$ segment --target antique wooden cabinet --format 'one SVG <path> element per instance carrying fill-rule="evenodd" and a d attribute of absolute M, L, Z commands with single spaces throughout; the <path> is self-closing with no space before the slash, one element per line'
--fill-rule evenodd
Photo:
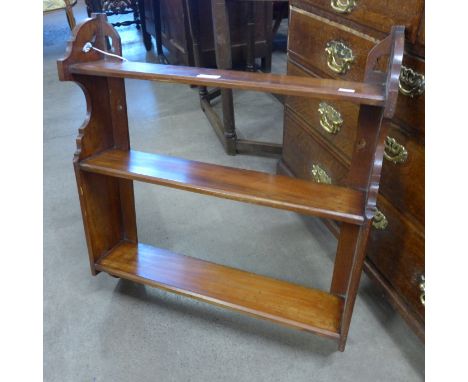
<path fill-rule="evenodd" d="M 145 10 L 145 20 L 147 31 L 157 39 L 158 31 L 158 20 L 160 24 L 160 30 L 162 43 L 168 50 L 168 61 L 172 64 L 195 66 L 195 62 L 192 44 L 193 44 L 192 34 L 197 34 L 201 64 L 205 67 L 216 67 L 211 6 L 211 0 L 144 0 Z M 262 59 L 262 66 L 268 72 L 271 67 L 271 53 L 272 47 L 271 34 L 273 15 L 273 3 L 267 2 L 255 3 L 255 57 Z M 245 63 L 247 36 L 248 31 L 247 24 L 247 2 L 228 2 L 232 48 L 233 64 Z"/>
<path fill-rule="evenodd" d="M 382 289 L 392 304 L 420 337 L 424 338 L 424 122 L 424 0 L 408 0 L 404 2 L 394 0 L 291 0 L 288 49 L 288 74 L 362 81 L 368 51 L 389 33 L 392 25 L 401 24 L 406 26 L 406 44 L 400 80 L 400 92 L 396 113 L 391 123 L 385 147 L 385 156 L 378 202 L 378 211 L 374 218 L 365 267 L 367 273 Z M 302 99 L 288 96 L 285 105 L 284 136 L 282 157 L 278 165 L 279 172 L 318 182 L 341 185 L 345 183 L 351 157 L 357 122 L 358 109 L 352 103 Z M 332 231 L 337 232 L 338 227 L 327 222 Z"/>

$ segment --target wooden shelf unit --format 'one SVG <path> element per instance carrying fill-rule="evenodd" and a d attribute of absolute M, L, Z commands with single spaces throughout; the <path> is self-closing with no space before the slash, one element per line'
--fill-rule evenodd
<path fill-rule="evenodd" d="M 78 135 L 74 164 L 92 275 L 104 272 L 147 285 L 160 288 L 335 339 L 340 351 L 344 350 L 360 279 L 370 223 L 375 211 L 375 199 L 379 184 L 385 128 L 381 118 L 391 116 L 395 106 L 403 44 L 403 27 L 398 27 L 369 54 L 366 82 L 360 83 L 326 80 L 304 80 L 298 77 L 181 67 L 174 67 L 143 63 L 120 62 L 97 51 L 83 52 L 84 45 L 90 41 L 100 50 L 107 50 L 107 42 L 112 41 L 112 53 L 122 55 L 120 37 L 101 13 L 76 27 L 65 57 L 57 62 L 60 80 L 75 81 L 84 89 L 88 107 L 88 116 Z M 346 100 L 360 104 L 360 123 L 347 187 L 315 183 L 282 176 L 130 150 L 124 79 L 128 78 L 273 92 L 281 94 Z M 324 292 L 181 255 L 139 243 L 136 227 L 133 181 L 141 181 L 203 194 L 328 218 L 342 222 L 330 292 Z M 388 74 L 374 72 L 374 68 L 379 56 L 389 56 Z M 384 87 L 381 78 L 387 78 Z"/>

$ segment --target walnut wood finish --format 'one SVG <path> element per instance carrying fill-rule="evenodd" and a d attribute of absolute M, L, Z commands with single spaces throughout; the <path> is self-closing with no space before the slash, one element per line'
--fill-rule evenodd
<path fill-rule="evenodd" d="M 424 319 L 424 307 L 420 302 L 421 291 L 419 288 L 415 288 L 414 285 L 419 285 L 421 276 L 424 274 L 424 258 L 420 256 L 424 251 L 424 236 L 422 232 L 421 225 L 413 219 L 408 218 L 403 215 L 384 196 L 379 195 L 377 203 L 379 209 L 385 216 L 388 222 L 388 227 L 384 230 L 374 229 L 369 239 L 368 253 L 372 262 L 378 269 L 383 270 L 385 275 L 391 280 L 392 289 L 405 298 L 401 299 L 407 304 L 414 307 L 412 314 L 420 320 Z M 384 252 L 381 248 L 385 248 Z"/>
<path fill-rule="evenodd" d="M 253 73 L 236 71 L 165 65 L 137 62 L 120 62 L 105 60 L 91 62 L 72 64 L 69 69 L 71 73 L 78 74 L 118 78 L 127 78 L 198 85 L 203 86 L 213 86 L 230 89 L 239 89 L 290 95 L 328 99 L 332 100 L 336 99 L 368 105 L 381 106 L 385 105 L 385 87 L 380 84 L 351 82 L 299 77 L 275 74 Z"/>
<path fill-rule="evenodd" d="M 235 37 L 231 35 L 233 31 L 230 27 L 232 19 L 232 6 L 242 5 L 245 12 L 246 26 L 245 40 L 246 44 L 245 55 L 245 69 L 250 72 L 256 71 L 255 60 L 258 49 L 256 42 L 256 29 L 260 24 L 258 18 L 259 8 L 263 7 L 265 19 L 264 23 L 264 33 L 268 54 L 262 57 L 262 71 L 271 72 L 271 61 L 273 30 L 270 25 L 273 15 L 273 1 L 246 1 L 238 0 L 210 0 L 216 58 L 216 68 L 221 69 L 231 69 L 233 65 L 233 46 L 232 42 Z M 240 153 L 278 156 L 281 152 L 281 145 L 272 143 L 255 142 L 248 140 L 239 140 L 236 133 L 233 97 L 232 89 L 222 89 L 220 93 L 222 105 L 222 119 L 217 116 L 210 102 L 212 98 L 207 98 L 206 88 L 200 88 L 200 95 L 201 107 L 228 154 L 233 155 Z M 194 16 L 196 12 L 187 0 L 187 7 L 189 15 L 190 30 L 192 37 L 196 66 L 206 65 L 206 61 L 201 59 L 200 35 L 200 28 L 193 27 L 196 23 Z"/>
<path fill-rule="evenodd" d="M 407 130 L 415 133 L 422 138 L 424 137 L 425 125 L 425 97 L 423 93 L 421 95 L 413 97 L 403 96 L 398 98 L 396 113 L 394 119 L 398 125 L 402 126 Z M 425 62 L 423 58 L 415 56 L 411 54 L 405 54 L 403 61 L 403 65 L 413 70 L 417 73 L 424 74 L 425 72 Z"/>
<path fill-rule="evenodd" d="M 392 119 L 386 122 L 388 140 L 404 153 L 397 162 L 390 159 L 396 155 L 389 146 L 385 150 L 377 207 L 385 215 L 387 223 L 385 228 L 371 228 L 365 270 L 385 293 L 391 303 L 420 337 L 424 337 L 424 306 L 421 302 L 420 278 L 424 273 L 424 76 L 422 82 L 421 91 L 415 95 L 405 95 L 400 91 Z M 359 81 L 365 80 L 366 68 L 366 58 L 374 47 L 382 41 L 390 30 L 391 24 L 397 22 L 406 25 L 406 43 L 403 65 L 420 76 L 424 75 L 424 0 L 401 1 L 359 0 L 348 13 L 341 13 L 334 9 L 330 0 L 291 0 L 288 55 L 288 75 L 302 76 L 306 78 L 328 78 Z M 287 97 L 285 103 L 285 116 L 282 158 L 278 164 L 278 172 L 313 181 L 312 166 L 318 165 L 327 172 L 333 185 L 347 185 L 356 140 L 360 109 L 358 105 L 347 102 L 298 97 Z M 333 40 L 340 41 L 351 49 L 355 57 L 347 73 L 337 74 L 329 67 L 325 51 L 326 43 Z M 322 127 L 319 106 L 324 101 L 341 114 L 342 122 L 339 132 L 331 134 Z M 329 223 L 338 238 L 340 229 Z M 385 59 L 378 66 L 383 69 Z"/>
<path fill-rule="evenodd" d="M 174 65 L 193 65 L 200 66 L 196 63 L 197 57 L 207 67 L 216 67 L 215 52 L 215 39 L 213 28 L 210 0 L 144 0 L 145 9 L 150 11 L 146 13 L 145 23 L 148 30 L 167 50 L 167 60 Z M 244 4 L 238 4 L 230 1 L 228 5 L 229 11 L 233 16 L 226 27 L 230 30 L 232 37 L 232 55 L 235 66 L 245 66 L 245 54 L 247 46 L 245 16 L 246 12 Z M 254 34 L 255 42 L 255 47 L 254 51 L 255 57 L 266 61 L 271 60 L 271 46 L 269 39 L 272 17 L 265 5 L 256 3 L 255 8 L 256 22 Z M 193 38 L 197 38 L 197 50 L 193 49 Z M 158 55 L 162 54 L 162 45 L 158 51 Z"/>
<path fill-rule="evenodd" d="M 348 29 L 340 29 L 329 23 L 323 18 L 306 12 L 292 5 L 290 13 L 290 25 L 292 25 L 292 31 L 305 31 L 310 30 L 315 32 L 308 35 L 306 39 L 296 33 L 289 37 L 288 52 L 288 56 L 296 62 L 307 68 L 310 68 L 321 77 L 332 76 L 336 78 L 351 80 L 362 80 L 364 77 L 365 66 L 367 57 L 370 51 L 376 43 L 376 39 L 366 35 L 353 33 Z M 325 51 L 328 41 L 339 41 L 344 43 L 347 47 L 351 49 L 355 58 L 351 65 L 349 70 L 344 74 L 337 75 L 329 68 Z"/>
<path fill-rule="evenodd" d="M 87 100 L 88 116 L 79 133 L 74 163 L 92 274 L 103 271 L 141 283 L 158 287 L 333 338 L 338 341 L 338 349 L 344 351 L 356 297 L 372 218 L 375 212 L 388 123 L 382 123 L 382 118 L 391 118 L 394 113 L 404 41 L 404 27 L 393 27 L 392 34 L 371 50 L 367 59 L 364 83 L 355 83 L 332 80 L 308 80 L 298 77 L 174 67 L 137 63 L 123 63 L 93 51 L 83 53 L 83 46 L 91 40 L 100 49 L 105 50 L 107 41 L 112 41 L 112 51 L 121 54 L 120 40 L 117 33 L 106 21 L 105 15 L 100 14 L 76 27 L 65 58 L 58 61 L 59 79 L 74 81 L 82 87 Z M 237 88 L 360 103 L 356 140 L 344 186 L 317 184 L 284 176 L 226 167 L 130 150 L 124 83 L 124 78 L 131 78 L 220 87 L 224 89 Z M 132 180 L 142 181 L 204 194 L 298 212 L 340 221 L 341 229 L 330 293 L 317 291 L 292 284 L 178 255 L 138 243 Z M 377 70 L 377 63 L 380 56 L 389 56 L 386 73 Z M 355 92 L 342 91 L 343 86 Z"/>
<path fill-rule="evenodd" d="M 344 299 L 321 291 L 312 289 L 205 261 L 172 253 L 167 250 L 157 248 L 147 245 L 122 242 L 96 264 L 96 268 L 116 276 L 163 289 L 217 305 L 325 336 L 337 339 L 339 335 L 340 315 Z"/>
<path fill-rule="evenodd" d="M 336 220 L 359 224 L 363 222 L 364 204 L 364 193 L 347 188 L 327 185 L 322 186 L 309 182 L 284 176 L 275 175 L 249 170 L 233 168 L 136 151 L 109 150 L 80 162 L 80 168 L 85 171 L 127 179 L 136 180 L 224 198 L 298 212 L 304 214 L 325 217 Z"/>
<path fill-rule="evenodd" d="M 96 275 L 95 262 L 122 240 L 137 242 L 136 220 L 132 180 L 106 178 L 79 170 L 79 163 L 97 152 L 112 148 L 128 150 L 130 146 L 129 139 L 124 80 L 102 77 L 71 75 L 68 70 L 70 62 L 92 60 L 96 60 L 95 50 L 84 55 L 81 49 L 87 41 L 93 41 L 96 48 L 107 50 L 106 36 L 111 37 L 114 53 L 122 55 L 120 37 L 113 27 L 106 22 L 107 18 L 101 13 L 94 18 L 74 29 L 74 35 L 68 46 L 66 58 L 58 60 L 59 79 L 64 80 L 73 80 L 83 89 L 87 104 L 87 120 L 80 129 L 76 142 L 78 147 L 74 157 L 74 166 L 90 261 L 91 272 Z"/>
<path fill-rule="evenodd" d="M 339 13 L 331 7 L 331 0 L 317 0 L 313 1 L 295 1 L 301 9 L 304 4 L 307 8 L 308 3 L 316 6 L 325 11 L 339 15 L 347 21 L 352 21 L 376 30 L 386 35 L 393 25 L 405 25 L 406 33 L 408 41 L 414 42 L 417 34 L 423 8 L 424 8 L 424 0 L 389 1 L 387 0 L 360 0 L 356 1 L 356 6 L 348 13 Z"/>

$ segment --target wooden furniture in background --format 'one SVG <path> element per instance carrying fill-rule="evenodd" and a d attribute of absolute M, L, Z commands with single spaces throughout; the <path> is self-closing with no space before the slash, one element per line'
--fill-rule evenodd
<path fill-rule="evenodd" d="M 46 13 L 59 10 L 65 10 L 67 20 L 71 30 L 75 27 L 76 23 L 75 18 L 73 12 L 73 6 L 77 4 L 77 0 L 43 0 L 43 13 Z"/>
<path fill-rule="evenodd" d="M 364 82 L 313 79 L 292 76 L 130 62 L 124 62 L 95 50 L 83 49 L 92 42 L 98 50 L 107 50 L 107 41 L 112 41 L 112 52 L 122 55 L 120 37 L 102 13 L 75 28 L 74 38 L 69 44 L 66 57 L 58 61 L 59 80 L 77 82 L 86 94 L 88 115 L 85 123 L 79 130 L 74 165 L 92 275 L 102 272 L 170 291 L 338 340 L 338 350 L 344 350 L 360 279 L 367 239 L 374 213 L 388 124 L 381 122 L 393 116 L 398 94 L 398 83 L 404 43 L 404 27 L 394 27 L 390 35 L 368 53 Z M 350 102 L 359 107 L 359 122 L 346 186 L 325 185 L 289 177 L 198 162 L 130 150 L 124 78 L 260 91 L 331 101 Z M 331 219 L 342 222 L 331 285 L 329 293 L 176 254 L 138 242 L 133 187 L 134 180 Z M 387 56 L 386 72 L 377 70 L 378 60 Z"/>
<path fill-rule="evenodd" d="M 365 75 L 365 64 L 368 53 L 384 38 L 394 24 L 406 25 L 406 44 L 399 84 L 400 92 L 395 115 L 390 122 L 386 140 L 381 185 L 377 203 L 378 209 L 372 226 L 365 265 L 366 272 L 377 284 L 392 304 L 420 337 L 424 337 L 424 169 L 424 0 L 399 1 L 395 0 L 290 0 L 288 60 L 288 74 L 316 78 L 362 81 Z M 358 107 L 348 102 L 290 97 L 286 100 L 282 159 L 279 164 L 279 172 L 304 179 L 341 185 L 346 184 L 352 161 L 353 145 L 358 129 Z M 333 231 L 338 234 L 338 226 L 329 224 Z"/>
<path fill-rule="evenodd" d="M 113 27 L 127 26 L 135 24 L 137 29 L 141 28 L 142 32 L 143 40 L 146 49 L 150 50 L 152 46 L 151 35 L 147 30 L 147 26 L 145 22 L 146 19 L 145 4 L 143 0 L 85 0 L 88 16 L 89 18 L 92 13 L 106 13 L 107 16 L 111 16 L 133 14 L 133 19 L 112 23 Z M 152 8 L 147 11 L 152 13 Z"/>
<path fill-rule="evenodd" d="M 263 6 L 266 12 L 266 20 L 272 20 L 274 2 L 270 1 L 218 0 L 211 0 L 211 10 L 216 58 L 216 68 L 221 69 L 233 69 L 233 49 L 231 28 L 229 28 L 230 22 L 234 16 L 230 12 L 229 3 L 243 5 L 246 11 L 245 16 L 245 70 L 252 72 L 256 70 L 255 59 L 256 55 L 255 34 L 259 7 Z M 200 99 L 201 107 L 225 149 L 226 153 L 233 155 L 240 153 L 267 155 L 281 155 L 281 144 L 252 141 L 239 138 L 236 133 L 233 94 L 232 89 L 213 89 L 209 91 L 203 86 L 200 90 Z M 199 31 L 196 25 L 196 21 L 193 16 L 195 12 L 188 4 L 188 12 L 191 17 L 189 21 L 190 33 L 192 38 L 195 66 L 201 67 L 205 66 L 201 56 Z M 271 22 L 265 22 L 266 28 L 265 34 L 270 33 L 267 39 L 270 53 L 267 58 L 263 58 L 263 70 L 269 72 L 271 68 L 271 56 L 274 27 Z M 222 118 L 216 113 L 211 103 L 217 96 L 221 96 Z M 276 2 L 285 2 L 279 0 Z"/>
<path fill-rule="evenodd" d="M 146 15 L 145 21 L 147 30 L 155 37 L 156 41 L 162 40 L 162 45 L 168 50 L 167 58 L 170 64 L 195 66 L 195 60 L 192 48 L 193 44 L 188 21 L 191 19 L 192 27 L 196 29 L 198 38 L 200 60 L 204 67 L 216 67 L 215 50 L 211 9 L 211 0 L 144 0 Z M 232 53 L 233 65 L 245 67 L 246 41 L 246 19 L 247 9 L 246 5 L 232 2 L 228 5 L 231 16 L 229 26 L 231 33 Z M 264 4 L 255 4 L 255 11 L 257 18 L 255 34 L 255 58 L 261 58 L 264 63 L 264 67 L 268 67 L 268 62 L 271 58 L 271 40 L 270 42 L 272 13 L 269 7 Z M 160 32 L 162 37 L 157 39 Z"/>
<path fill-rule="evenodd" d="M 86 5 L 87 9 L 88 17 L 90 17 L 92 13 L 106 13 L 107 16 L 111 16 L 133 14 L 133 19 L 117 22 L 113 22 L 112 25 L 116 27 L 132 25 L 135 24 L 139 30 L 141 24 L 139 8 L 139 0 L 85 0 Z"/>
<path fill-rule="evenodd" d="M 284 15 L 284 9 L 278 6 L 274 15 L 274 5 L 287 2 L 287 0 L 252 1 L 240 0 L 217 1 L 207 0 L 180 0 L 168 2 L 168 0 L 145 0 L 145 19 L 146 28 L 156 39 L 156 48 L 160 63 L 166 63 L 225 69 L 237 68 L 242 70 L 253 71 L 257 69 L 256 59 L 261 58 L 261 70 L 265 72 L 271 71 L 272 44 L 273 35 Z M 233 155 L 237 153 L 252 153 L 278 156 L 281 152 L 281 145 L 238 139 L 236 133 L 232 90 L 227 90 L 200 88 L 201 107 L 228 154 Z M 211 103 L 216 97 L 221 97 L 222 117 L 220 118 L 213 108 Z M 168 49 L 168 58 L 163 53 L 163 45 Z M 273 27 L 273 17 L 276 23 Z"/>

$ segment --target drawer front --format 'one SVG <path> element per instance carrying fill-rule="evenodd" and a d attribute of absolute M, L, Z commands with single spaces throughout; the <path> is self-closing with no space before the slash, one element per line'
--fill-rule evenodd
<path fill-rule="evenodd" d="M 398 0 L 303 0 L 301 1 L 315 6 L 366 26 L 385 33 L 389 33 L 393 25 L 404 25 L 406 28 L 406 35 L 413 43 L 417 35 L 419 24 L 424 6 L 424 0 L 408 0 L 404 1 Z"/>
<path fill-rule="evenodd" d="M 331 22 L 326 19 L 291 6 L 289 30 L 288 52 L 289 58 L 298 62 L 315 72 L 319 70 L 323 74 L 343 79 L 361 81 L 364 76 L 364 71 L 368 53 L 378 41 L 373 38 Z"/>
<path fill-rule="evenodd" d="M 424 12 L 421 19 L 421 23 L 417 37 L 417 44 L 418 44 L 423 47 L 425 46 L 425 15 Z"/>
<path fill-rule="evenodd" d="M 414 310 L 420 318 L 424 319 L 424 307 L 421 301 L 423 292 L 420 287 L 421 282 L 421 278 L 424 274 L 424 234 L 414 225 L 407 220 L 392 207 L 384 198 L 379 195 L 377 206 L 385 218 L 381 217 L 378 219 L 377 228 L 372 227 L 367 250 L 367 256 L 395 289 L 406 301 Z"/>
<path fill-rule="evenodd" d="M 347 173 L 346 167 L 342 165 L 330 154 L 328 150 L 311 135 L 309 126 L 303 122 L 290 110 L 286 107 L 285 116 L 285 126 L 287 126 L 284 132 L 283 143 L 283 151 L 282 156 L 283 160 L 289 168 L 294 169 L 294 175 L 303 179 L 308 179 L 316 181 L 320 176 L 325 177 L 329 177 L 331 184 L 342 184 L 346 177 Z M 321 171 L 326 173 L 322 175 Z"/>
<path fill-rule="evenodd" d="M 406 54 L 403 59 L 403 67 L 400 76 L 400 89 L 397 102 L 397 106 L 395 115 L 395 119 L 407 126 L 418 131 L 424 132 L 425 118 L 425 89 L 424 82 L 425 64 L 424 60 Z"/>
<path fill-rule="evenodd" d="M 295 113 L 305 120 L 308 126 L 339 151 L 339 155 L 343 156 L 342 162 L 349 165 L 353 153 L 359 109 L 359 106 L 353 103 L 336 101 L 327 101 L 302 97 L 287 97 L 286 101 L 286 105 L 295 111 Z M 288 63 L 288 74 L 299 76 L 312 76 L 295 64 L 291 60 Z"/>
<path fill-rule="evenodd" d="M 395 124 L 391 124 L 388 134 L 380 188 L 382 194 L 393 203 L 396 208 L 403 213 L 413 215 L 420 223 L 424 224 L 425 208 L 424 203 L 425 199 L 424 188 L 425 175 L 424 170 L 424 147 L 418 142 L 417 137 L 404 131 Z M 330 128 L 336 127 L 329 122 L 322 120 L 323 116 L 319 110 L 324 103 L 320 100 L 298 97 L 287 97 L 286 105 L 294 112 L 296 119 L 301 119 L 306 126 L 306 130 L 318 140 L 321 138 L 329 143 L 327 151 L 336 153 L 344 165 L 349 166 L 354 146 L 359 109 L 357 105 L 345 102 L 326 102 L 340 115 L 335 120 L 341 118 L 342 124 L 338 131 L 330 134 Z M 290 60 L 288 64 L 288 74 L 303 76 L 309 75 Z"/>
<path fill-rule="evenodd" d="M 365 65 L 368 53 L 377 42 L 355 34 L 348 28 L 342 30 L 338 24 L 331 24 L 328 20 L 303 10 L 292 7 L 290 24 L 291 34 L 288 47 L 289 61 L 294 61 L 320 76 L 329 76 L 342 79 L 359 81 L 363 79 Z M 424 132 L 425 116 L 425 60 L 405 53 L 403 60 L 403 66 L 400 77 L 400 89 L 395 116 L 395 120 L 411 129 Z M 336 50 L 330 49 L 332 53 L 326 53 L 327 43 L 336 41 Z M 334 56 L 340 56 L 340 49 L 347 52 L 347 58 L 341 60 L 333 60 Z M 300 75 L 295 68 L 288 68 L 288 73 Z M 338 68 L 343 68 L 343 73 L 337 73 Z M 312 34 L 305 32 L 311 30 L 316 32 Z M 354 59 L 349 61 L 350 56 Z M 336 65 L 332 63 L 338 61 Z"/>
<path fill-rule="evenodd" d="M 405 214 L 410 214 L 416 218 L 421 224 L 424 224 L 425 208 L 425 152 L 424 148 L 416 139 L 413 135 L 409 135 L 397 126 L 392 124 L 389 130 L 385 150 L 385 157 L 383 163 L 380 187 L 380 193 L 386 197 L 398 210 Z"/>

